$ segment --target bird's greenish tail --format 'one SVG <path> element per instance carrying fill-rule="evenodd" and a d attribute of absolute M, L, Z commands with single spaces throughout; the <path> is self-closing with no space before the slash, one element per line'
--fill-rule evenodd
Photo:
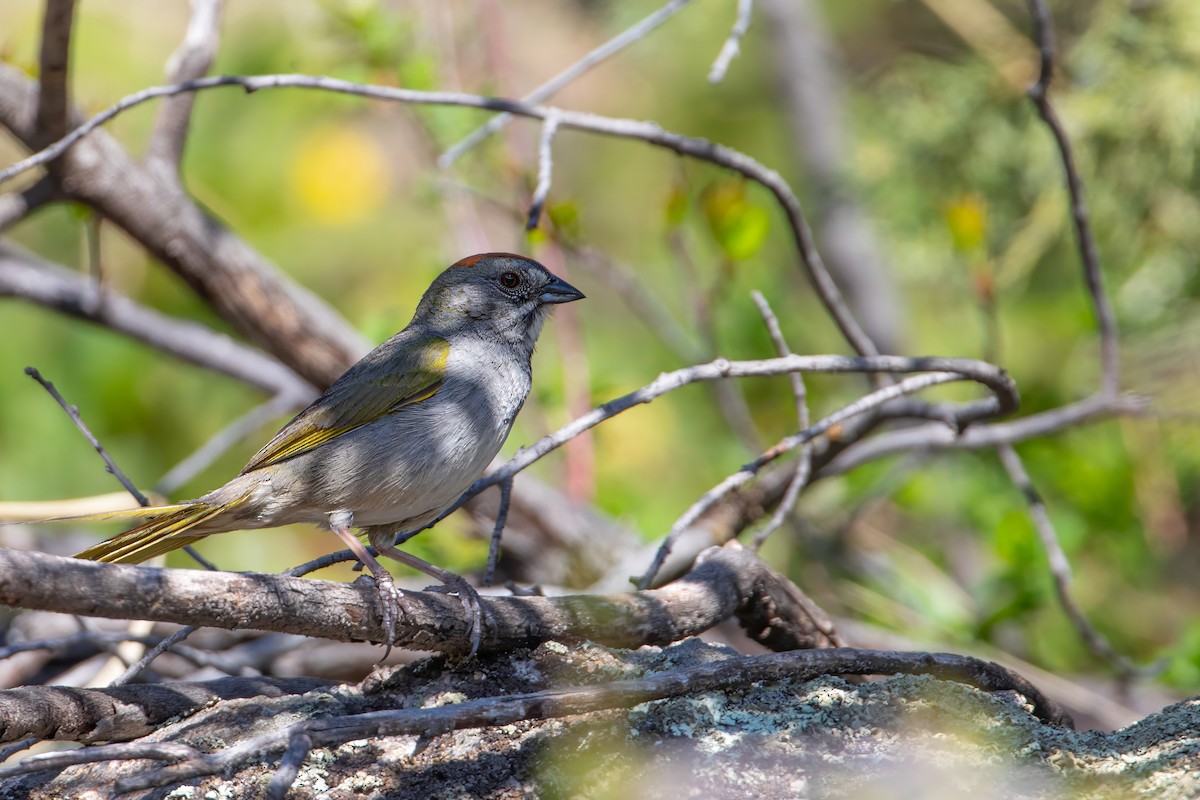
<path fill-rule="evenodd" d="M 71 519 L 100 520 L 147 520 L 139 525 L 76 554 L 76 558 L 113 563 L 140 563 L 151 558 L 194 543 L 208 535 L 189 536 L 185 533 L 226 510 L 228 507 L 199 502 L 144 508 L 76 517 Z"/>

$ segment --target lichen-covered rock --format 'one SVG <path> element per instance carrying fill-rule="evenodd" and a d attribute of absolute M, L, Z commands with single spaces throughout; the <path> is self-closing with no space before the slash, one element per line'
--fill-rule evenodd
<path fill-rule="evenodd" d="M 1010 694 L 989 694 L 967 686 L 923 676 L 905 676 L 855 684 L 836 677 L 754 684 L 723 692 L 702 692 L 619 710 L 446 733 L 432 737 L 396 736 L 350 742 L 310 752 L 288 796 L 294 798 L 588 798 L 972 798 L 1190 798 L 1200 794 L 1200 699 L 1180 703 L 1114 734 L 1078 733 L 1041 724 Z M 552 643 L 532 651 L 449 666 L 441 658 L 376 673 L 360 685 L 290 697 L 228 701 L 156 731 L 149 739 L 183 742 L 212 751 L 300 719 L 384 709 L 454 704 L 471 699 L 606 682 L 739 657 L 732 650 L 691 640 L 669 647 L 623 651 L 585 645 L 567 647 Z M 149 768 L 144 760 L 82 766 L 11 780 L 1 788 L 4 798 L 108 797 L 116 778 Z M 279 760 L 276 753 L 229 776 L 211 777 L 141 795 L 156 798 L 235 798 L 260 796 Z"/>

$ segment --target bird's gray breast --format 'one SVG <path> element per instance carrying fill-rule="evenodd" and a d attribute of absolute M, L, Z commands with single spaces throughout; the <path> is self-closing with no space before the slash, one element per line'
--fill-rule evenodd
<path fill-rule="evenodd" d="M 470 339 L 464 343 L 452 343 L 441 388 L 429 398 L 407 405 L 375 422 L 337 438 L 326 447 L 319 467 L 328 490 L 320 505 L 353 512 L 356 525 L 379 525 L 431 519 L 455 501 L 484 471 L 506 439 L 530 389 L 529 357 L 514 352 L 513 347 Z"/>

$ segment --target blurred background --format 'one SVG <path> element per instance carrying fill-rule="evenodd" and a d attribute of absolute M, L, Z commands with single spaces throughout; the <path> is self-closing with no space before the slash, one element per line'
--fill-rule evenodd
<path fill-rule="evenodd" d="M 1037 68 L 1026 5 L 1012 0 L 762 0 L 723 82 L 706 79 L 736 16 L 735 3 L 695 0 L 651 34 L 565 88 L 551 102 L 570 109 L 644 120 L 737 148 L 784 175 L 800 195 L 825 255 L 864 324 L 890 352 L 984 358 L 1004 366 L 1018 382 L 1026 415 L 1087 396 L 1100 378 L 1094 320 L 1085 290 L 1057 151 L 1024 92 Z M 780 211 L 767 192 L 724 171 L 633 142 L 562 130 L 555 141 L 553 186 L 539 231 L 521 230 L 537 170 L 538 124 L 520 120 L 440 170 L 436 158 L 491 116 L 471 109 L 404 106 L 316 92 L 220 90 L 199 94 L 182 169 L 193 196 L 285 272 L 338 309 L 372 345 L 405 325 L 421 292 L 444 266 L 473 251 L 514 249 L 537 257 L 587 293 L 588 301 L 557 311 L 535 359 L 535 390 L 505 450 L 510 453 L 593 407 L 671 370 L 715 357 L 766 358 L 775 352 L 749 293 L 758 288 L 771 302 L 794 352 L 850 352 L 808 286 Z M 1159 668 L 1148 682 L 1169 693 L 1194 694 L 1200 684 L 1200 406 L 1200 269 L 1200 6 L 1191 0 L 1052 1 L 1061 53 L 1052 94 L 1073 143 L 1121 332 L 1124 389 L 1152 396 L 1155 415 L 1093 423 L 1018 445 L 1073 564 L 1079 605 L 1122 654 Z M 1061 610 L 1025 504 L 991 451 L 891 458 L 813 485 L 763 553 L 836 616 L 943 649 L 995 646 L 1058 674 L 1105 676 Z M 257 390 L 177 361 L 107 331 L 10 298 L 0 300 L 0 500 L 39 500 L 96 494 L 119 489 L 61 411 L 21 370 L 31 364 L 56 383 L 133 481 L 146 490 L 227 424 L 266 400 Z M 213 74 L 299 72 L 390 85 L 519 97 L 660 6 L 643 0 L 350 2 L 228 2 Z M 701 493 L 797 425 L 788 381 L 748 379 L 729 392 L 695 385 L 624 414 L 532 468 L 535 475 L 655 541 Z M 164 64 L 188 25 L 186 2 L 88 0 L 76 12 L 72 99 L 88 115 L 164 78 Z M 111 225 L 100 226 L 100 253 L 109 285 L 163 312 L 229 330 L 204 303 Z M 226 569 L 278 571 L 336 548 L 328 532 L 291 528 L 211 538 L 199 549 Z M 89 211 L 60 203 L 7 230 L 11 240 L 53 261 L 87 271 Z M 409 545 L 421 556 L 458 571 L 479 571 L 488 548 L 467 520 L 454 519 Z M 35 75 L 42 3 L 10 0 L 0 4 L 0 59 Z M 171 494 L 177 500 L 201 494 L 232 476 L 287 416 L 279 416 Z M 10 544 L 69 554 L 111 530 L 6 530 Z M 861 377 L 809 376 L 813 415 L 823 416 L 865 391 Z M 123 114 L 106 127 L 134 155 L 142 151 L 155 111 L 149 104 Z M 0 136 L 0 165 L 27 154 Z M 633 306 L 613 274 L 635 281 Z"/>

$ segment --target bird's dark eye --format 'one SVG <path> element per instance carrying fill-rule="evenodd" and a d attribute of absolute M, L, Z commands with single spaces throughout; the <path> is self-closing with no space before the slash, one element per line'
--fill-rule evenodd
<path fill-rule="evenodd" d="M 521 278 L 517 273 L 510 271 L 502 273 L 499 277 L 499 281 L 502 286 L 509 289 L 515 289 L 521 282 Z"/>

